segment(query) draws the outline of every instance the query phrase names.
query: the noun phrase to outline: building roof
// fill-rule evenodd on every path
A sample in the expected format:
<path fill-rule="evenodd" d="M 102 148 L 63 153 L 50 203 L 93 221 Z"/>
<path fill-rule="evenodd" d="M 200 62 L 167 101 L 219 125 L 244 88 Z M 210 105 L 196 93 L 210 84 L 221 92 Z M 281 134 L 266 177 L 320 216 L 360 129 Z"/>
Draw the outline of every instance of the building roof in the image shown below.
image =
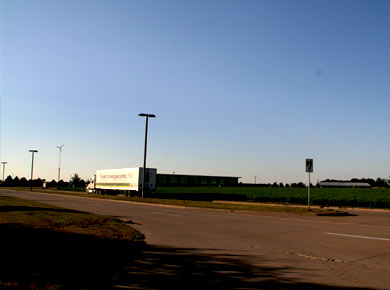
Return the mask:
<path fill-rule="evenodd" d="M 222 176 L 206 175 L 196 175 L 190 174 L 170 173 L 157 173 L 157 175 L 175 176 L 182 176 L 199 177 L 203 177 L 220 178 L 236 178 L 238 179 L 243 177 L 229 176 Z"/>
<path fill-rule="evenodd" d="M 356 182 L 328 182 L 324 181 L 322 182 L 318 182 L 319 186 L 323 186 L 340 187 L 370 187 L 372 186 L 368 183 Z"/>

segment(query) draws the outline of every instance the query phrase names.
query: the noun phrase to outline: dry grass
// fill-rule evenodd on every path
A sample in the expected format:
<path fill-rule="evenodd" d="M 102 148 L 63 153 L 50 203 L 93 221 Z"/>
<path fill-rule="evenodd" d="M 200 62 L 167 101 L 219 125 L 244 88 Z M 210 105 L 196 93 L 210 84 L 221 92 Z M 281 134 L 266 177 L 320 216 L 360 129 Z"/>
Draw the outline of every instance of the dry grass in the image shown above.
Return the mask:
<path fill-rule="evenodd" d="M 117 219 L 45 205 L 37 202 L 0 195 L 0 247 L 2 252 L 0 262 L 0 289 L 110 289 L 111 287 L 113 273 L 119 269 L 124 262 L 124 251 L 130 260 L 144 245 L 144 235 Z"/>
<path fill-rule="evenodd" d="M 42 228 L 56 231 L 80 234 L 90 235 L 101 238 L 125 240 L 130 241 L 144 241 L 143 235 L 120 220 L 113 218 L 51 206 L 36 202 L 24 200 L 7 196 L 0 195 L 0 224 L 6 224 L 21 225 L 32 228 Z"/>

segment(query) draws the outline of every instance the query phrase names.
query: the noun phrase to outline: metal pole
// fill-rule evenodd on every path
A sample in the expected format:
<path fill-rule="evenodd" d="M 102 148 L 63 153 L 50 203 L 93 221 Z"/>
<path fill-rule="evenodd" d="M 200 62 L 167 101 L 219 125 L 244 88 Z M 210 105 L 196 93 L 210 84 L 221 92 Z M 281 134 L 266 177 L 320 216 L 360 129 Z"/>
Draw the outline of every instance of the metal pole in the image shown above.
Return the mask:
<path fill-rule="evenodd" d="M 60 147 L 59 152 L 59 161 L 58 176 L 58 183 L 60 180 L 60 174 L 61 160 L 61 151 L 62 151 Z"/>
<path fill-rule="evenodd" d="M 59 161 L 58 176 L 58 183 L 60 180 L 60 170 L 61 156 L 61 149 L 59 152 Z"/>
<path fill-rule="evenodd" d="M 311 184 L 310 177 L 310 170 L 308 173 L 309 180 L 308 189 L 308 207 L 310 211 L 310 182 Z"/>
<path fill-rule="evenodd" d="M 143 199 L 146 187 L 145 182 L 146 184 L 146 165 L 147 147 L 147 142 L 148 124 L 148 119 L 149 117 L 153 118 L 157 116 L 153 114 L 149 114 L 141 113 L 137 116 L 146 117 L 145 133 L 145 137 L 144 156 L 143 172 L 142 193 L 142 197 Z"/>
<path fill-rule="evenodd" d="M 146 115 L 146 120 L 145 133 L 145 137 L 144 154 L 144 158 L 143 171 L 143 175 L 142 192 L 142 198 L 144 198 L 145 192 L 145 186 L 146 174 L 145 176 L 146 170 L 146 165 L 147 147 L 147 142 L 148 124 L 148 115 Z"/>
<path fill-rule="evenodd" d="M 62 146 L 56 146 L 59 150 L 59 160 L 58 175 L 58 183 L 60 180 L 60 176 L 61 168 L 60 170 L 61 166 L 61 159 L 62 147 L 65 145 L 60 145 Z"/>
<path fill-rule="evenodd" d="M 7 162 L 2 162 L 3 166 L 3 181 L 5 181 L 5 164 L 7 164 Z"/>
<path fill-rule="evenodd" d="M 32 159 L 31 174 L 31 180 L 30 187 L 30 191 L 32 191 L 33 174 L 33 170 L 34 158 L 34 152 L 32 152 Z"/>
<path fill-rule="evenodd" d="M 32 191 L 33 174 L 34 156 L 34 153 L 39 152 L 36 150 L 30 150 L 28 151 L 32 153 L 32 158 L 31 173 L 31 180 L 30 187 L 30 191 Z"/>

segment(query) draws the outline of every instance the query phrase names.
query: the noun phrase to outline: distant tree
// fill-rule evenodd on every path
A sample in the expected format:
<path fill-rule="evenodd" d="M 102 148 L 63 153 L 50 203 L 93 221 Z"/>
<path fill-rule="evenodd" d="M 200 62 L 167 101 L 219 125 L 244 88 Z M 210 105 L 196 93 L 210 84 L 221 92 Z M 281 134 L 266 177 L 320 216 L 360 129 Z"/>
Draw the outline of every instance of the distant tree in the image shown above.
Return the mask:
<path fill-rule="evenodd" d="M 72 177 L 70 181 L 70 186 L 75 187 L 84 187 L 86 186 L 86 182 L 83 179 L 82 180 L 76 172 Z"/>
<path fill-rule="evenodd" d="M 57 184 L 57 186 L 58 188 L 67 187 L 69 184 L 70 183 L 64 182 L 65 181 L 61 179 Z"/>
<path fill-rule="evenodd" d="M 87 183 L 86 182 L 84 179 L 81 179 L 79 186 L 80 187 L 86 187 Z"/>
<path fill-rule="evenodd" d="M 362 179 L 363 182 L 368 183 L 373 187 L 377 186 L 376 185 L 376 183 L 374 179 L 368 178 L 366 179 Z"/>
<path fill-rule="evenodd" d="M 278 185 L 275 181 L 271 186 L 272 187 L 278 187 Z"/>
<path fill-rule="evenodd" d="M 4 185 L 7 186 L 13 186 L 13 180 L 10 174 L 5 180 Z"/>
<path fill-rule="evenodd" d="M 43 180 L 39 178 L 37 179 L 32 180 L 32 182 L 30 182 L 30 186 L 37 187 L 42 187 L 43 185 L 44 180 Z"/>
<path fill-rule="evenodd" d="M 286 183 L 285 186 L 285 188 L 289 188 L 290 186 L 290 184 Z"/>
<path fill-rule="evenodd" d="M 379 178 L 376 179 L 376 185 L 374 186 L 379 187 L 388 187 L 388 183 L 384 181 L 386 180 Z"/>
<path fill-rule="evenodd" d="M 71 177 L 70 182 L 69 181 L 71 187 L 77 187 L 79 183 L 81 180 L 81 179 L 77 173 L 76 173 Z"/>
<path fill-rule="evenodd" d="M 284 185 L 281 181 L 279 184 L 279 187 L 284 187 Z"/>
<path fill-rule="evenodd" d="M 28 185 L 28 180 L 24 177 L 22 177 L 19 182 L 20 186 L 23 187 L 27 187 Z"/>
<path fill-rule="evenodd" d="M 297 187 L 302 188 L 306 187 L 305 186 L 302 182 L 299 182 L 297 186 Z"/>
<path fill-rule="evenodd" d="M 56 187 L 57 185 L 57 183 L 54 179 L 52 180 L 49 182 L 48 182 L 46 186 L 50 188 L 51 187 Z"/>

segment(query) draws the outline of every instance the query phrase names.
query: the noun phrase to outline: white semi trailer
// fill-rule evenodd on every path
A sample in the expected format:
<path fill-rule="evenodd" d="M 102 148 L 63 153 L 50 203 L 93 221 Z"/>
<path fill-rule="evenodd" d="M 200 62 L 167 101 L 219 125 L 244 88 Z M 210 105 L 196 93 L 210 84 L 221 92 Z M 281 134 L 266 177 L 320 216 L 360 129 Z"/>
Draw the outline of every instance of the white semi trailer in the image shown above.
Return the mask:
<path fill-rule="evenodd" d="M 88 185 L 86 189 L 87 193 L 92 193 L 101 194 L 113 192 L 118 191 L 123 191 L 126 196 L 130 195 L 138 195 L 142 192 L 143 174 L 143 167 L 139 167 L 137 168 L 111 169 L 103 170 L 97 170 L 91 181 Z M 145 181 L 146 191 L 154 191 L 156 188 L 156 183 L 157 169 L 153 168 L 146 168 Z"/>

